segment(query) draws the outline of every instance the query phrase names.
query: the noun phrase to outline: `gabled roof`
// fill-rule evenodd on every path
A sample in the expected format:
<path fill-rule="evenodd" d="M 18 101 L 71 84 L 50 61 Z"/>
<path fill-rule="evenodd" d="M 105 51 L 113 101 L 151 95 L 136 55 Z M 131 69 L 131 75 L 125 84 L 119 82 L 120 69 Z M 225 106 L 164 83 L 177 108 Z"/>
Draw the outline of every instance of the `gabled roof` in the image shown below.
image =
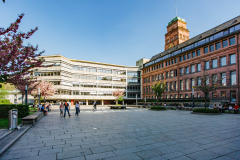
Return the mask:
<path fill-rule="evenodd" d="M 180 49 L 194 43 L 199 41 L 210 36 L 230 27 L 232 27 L 232 26 L 240 23 L 240 16 L 237 17 L 232 19 L 209 30 L 194 37 L 180 44 L 169 49 L 158 54 L 153 56 L 150 60 L 149 62 L 150 62 L 167 54 L 171 53 Z"/>

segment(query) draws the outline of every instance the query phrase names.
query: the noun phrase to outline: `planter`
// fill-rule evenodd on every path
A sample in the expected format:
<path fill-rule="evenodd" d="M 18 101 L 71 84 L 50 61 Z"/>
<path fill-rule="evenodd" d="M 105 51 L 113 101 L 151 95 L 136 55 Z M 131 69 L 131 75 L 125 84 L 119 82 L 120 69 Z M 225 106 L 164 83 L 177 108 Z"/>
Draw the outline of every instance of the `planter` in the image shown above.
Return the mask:
<path fill-rule="evenodd" d="M 147 110 L 158 111 L 166 111 L 168 109 L 149 109 Z"/>
<path fill-rule="evenodd" d="M 206 115 L 221 115 L 223 113 L 219 112 L 221 113 L 208 113 L 194 112 L 189 112 L 192 114 Z"/>

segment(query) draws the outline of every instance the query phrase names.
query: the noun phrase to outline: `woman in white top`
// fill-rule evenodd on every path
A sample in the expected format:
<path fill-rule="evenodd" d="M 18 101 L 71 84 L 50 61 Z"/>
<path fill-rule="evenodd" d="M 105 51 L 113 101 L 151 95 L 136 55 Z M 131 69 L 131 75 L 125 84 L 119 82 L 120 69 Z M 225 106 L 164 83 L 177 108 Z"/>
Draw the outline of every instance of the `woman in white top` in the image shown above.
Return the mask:
<path fill-rule="evenodd" d="M 232 106 L 230 104 L 228 109 L 230 113 L 231 109 L 232 111 Z"/>
<path fill-rule="evenodd" d="M 76 110 L 75 116 L 76 115 L 77 115 L 77 117 L 80 111 L 80 106 L 79 101 L 77 101 L 75 106 Z"/>

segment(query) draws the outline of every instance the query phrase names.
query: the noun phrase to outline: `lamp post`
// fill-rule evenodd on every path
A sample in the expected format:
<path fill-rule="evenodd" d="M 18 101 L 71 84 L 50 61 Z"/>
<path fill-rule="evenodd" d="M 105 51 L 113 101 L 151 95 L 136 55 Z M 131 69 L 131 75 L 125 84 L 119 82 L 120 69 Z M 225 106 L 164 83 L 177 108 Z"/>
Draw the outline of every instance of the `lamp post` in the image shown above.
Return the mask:
<path fill-rule="evenodd" d="M 193 110 L 195 106 L 194 95 L 194 90 L 195 86 L 192 86 L 192 96 L 193 106 Z"/>
<path fill-rule="evenodd" d="M 40 87 L 38 88 L 39 90 L 39 107 L 40 105 Z"/>
<path fill-rule="evenodd" d="M 27 104 L 27 99 L 28 89 L 27 85 L 25 85 L 25 104 Z"/>
<path fill-rule="evenodd" d="M 137 104 L 137 93 L 136 95 L 136 106 Z"/>

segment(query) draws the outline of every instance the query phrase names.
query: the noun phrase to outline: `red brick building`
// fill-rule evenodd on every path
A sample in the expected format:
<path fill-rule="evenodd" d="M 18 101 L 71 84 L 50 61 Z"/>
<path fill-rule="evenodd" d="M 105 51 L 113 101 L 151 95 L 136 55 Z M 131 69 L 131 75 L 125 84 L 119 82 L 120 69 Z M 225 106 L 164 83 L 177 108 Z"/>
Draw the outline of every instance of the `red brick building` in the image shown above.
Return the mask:
<path fill-rule="evenodd" d="M 157 80 L 165 80 L 168 86 L 162 98 L 166 99 L 177 98 L 192 98 L 192 86 L 196 83 L 193 79 L 201 77 L 205 73 L 210 76 L 222 77 L 221 83 L 219 82 L 220 87 L 216 91 L 209 94 L 209 98 L 233 103 L 240 103 L 239 78 L 239 65 L 240 59 L 239 55 L 240 31 L 240 16 L 239 16 L 196 36 L 190 39 L 189 38 L 189 31 L 186 27 L 186 23 L 184 19 L 177 17 L 170 21 L 167 27 L 167 33 L 165 36 L 165 51 L 162 52 L 152 57 L 149 62 L 144 64 L 142 71 L 142 98 L 151 99 L 155 99 L 154 93 L 152 91 L 151 87 Z M 194 90 L 194 97 L 203 97 L 204 95 L 200 90 Z"/>

